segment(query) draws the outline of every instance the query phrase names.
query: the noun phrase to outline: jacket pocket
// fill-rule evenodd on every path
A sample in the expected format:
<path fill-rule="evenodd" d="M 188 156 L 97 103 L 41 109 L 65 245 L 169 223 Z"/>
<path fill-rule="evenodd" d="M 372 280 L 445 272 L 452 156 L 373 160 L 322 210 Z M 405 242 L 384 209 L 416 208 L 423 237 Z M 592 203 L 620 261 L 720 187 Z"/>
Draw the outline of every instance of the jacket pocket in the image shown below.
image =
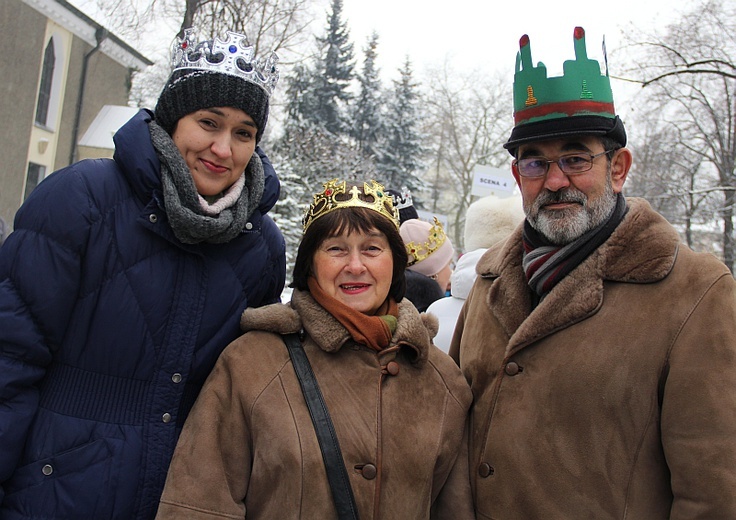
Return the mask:
<path fill-rule="evenodd" d="M 5 486 L 6 495 L 2 505 L 4 510 L 13 512 L 24 517 L 64 519 L 100 519 L 112 517 L 118 476 L 113 464 L 114 443 L 121 442 L 109 439 L 100 439 L 31 463 L 18 468 Z"/>

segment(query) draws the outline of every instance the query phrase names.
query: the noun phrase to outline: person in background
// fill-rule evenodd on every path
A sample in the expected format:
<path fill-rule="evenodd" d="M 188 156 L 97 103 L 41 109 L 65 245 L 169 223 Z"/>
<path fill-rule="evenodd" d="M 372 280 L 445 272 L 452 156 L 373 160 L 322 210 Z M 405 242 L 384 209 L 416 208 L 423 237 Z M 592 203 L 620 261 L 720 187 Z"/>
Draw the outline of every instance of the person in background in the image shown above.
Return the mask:
<path fill-rule="evenodd" d="M 357 517 L 365 519 L 474 519 L 468 476 L 465 422 L 472 395 L 456 364 L 431 344 L 437 320 L 421 314 L 404 298 L 406 253 L 398 228 L 398 216 L 382 186 L 374 181 L 352 185 L 335 179 L 325 183 L 305 213 L 303 235 L 294 265 L 292 302 L 245 310 L 241 321 L 245 334 L 231 344 L 223 353 L 203 389 L 185 425 L 170 468 L 157 519 L 247 518 L 252 519 L 338 519 L 320 448 L 286 341 L 292 338 L 307 357 L 330 416 L 341 452 L 338 463 L 344 466 L 354 499 Z"/>
<path fill-rule="evenodd" d="M 522 195 L 526 220 L 509 238 L 491 247 L 477 264 L 478 277 L 460 315 L 450 351 L 470 381 L 474 396 L 470 463 L 477 518 L 518 519 L 578 518 L 651 520 L 736 518 L 736 282 L 726 266 L 711 254 L 695 253 L 682 243 L 676 230 L 643 199 L 623 197 L 622 192 L 632 161 L 623 123 L 615 112 L 608 73 L 602 74 L 598 61 L 587 58 L 584 29 L 577 27 L 573 33 L 576 59 L 564 62 L 564 76 L 548 78 L 543 63 L 533 67 L 529 37 L 522 36 L 514 80 L 514 127 L 505 147 L 513 156 L 512 171 Z"/>
<path fill-rule="evenodd" d="M 385 190 L 393 199 L 394 206 L 398 211 L 400 224 L 402 224 L 406 221 L 412 219 L 419 219 L 418 213 L 413 204 L 413 199 L 410 190 L 404 186 L 400 191 L 389 189 Z"/>
<path fill-rule="evenodd" d="M 410 219 L 401 224 L 400 232 L 406 246 L 409 257 L 407 268 L 413 275 L 407 275 L 407 292 L 406 296 L 417 308 L 420 312 L 424 312 L 434 301 L 444 297 L 449 284 L 452 271 L 451 263 L 454 256 L 454 249 L 441 224 L 435 216 L 433 223 L 418 219 Z M 426 280 L 432 281 L 434 285 L 428 284 Z"/>
<path fill-rule="evenodd" d="M 406 271 L 407 297 L 422 313 L 432 302 L 445 296 L 444 291 L 429 277 L 415 270 Z M 409 220 L 419 219 L 418 213 L 413 204 L 413 199 L 410 190 L 406 187 L 402 187 L 400 191 L 389 189 L 385 191 L 392 196 L 393 202 L 399 213 L 400 225 Z"/>
<path fill-rule="evenodd" d="M 14 229 L 0 253 L 0 518 L 150 519 L 155 516 L 169 463 L 185 418 L 222 350 L 240 334 L 239 317 L 244 309 L 277 302 L 285 281 L 284 237 L 267 214 L 279 197 L 279 182 L 268 159 L 258 146 L 266 127 L 270 94 L 278 79 L 277 57 L 254 58 L 243 34 L 228 33 L 227 39 L 198 39 L 191 28 L 172 47 L 173 70 L 153 112 L 143 109 L 116 133 L 114 159 L 84 160 L 54 173 L 40 183 L 17 213 Z"/>
<path fill-rule="evenodd" d="M 476 278 L 476 264 L 488 247 L 505 238 L 525 219 L 520 196 L 501 198 L 491 195 L 479 199 L 470 205 L 466 213 L 464 228 L 464 244 L 467 251 L 459 257 L 451 276 L 451 297 L 438 299 L 427 308 L 426 312 L 436 315 L 439 321 L 439 330 L 434 339 L 435 345 L 443 351 L 448 352 L 458 316 Z"/>

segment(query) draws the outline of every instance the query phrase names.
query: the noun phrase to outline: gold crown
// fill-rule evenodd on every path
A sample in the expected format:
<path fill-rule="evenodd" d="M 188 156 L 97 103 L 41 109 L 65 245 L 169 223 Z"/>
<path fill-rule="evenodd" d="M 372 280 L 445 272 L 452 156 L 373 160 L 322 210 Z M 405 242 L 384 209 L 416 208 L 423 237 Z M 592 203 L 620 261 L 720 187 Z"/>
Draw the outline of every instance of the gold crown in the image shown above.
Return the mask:
<path fill-rule="evenodd" d="M 399 228 L 399 219 L 398 210 L 394 207 L 392 197 L 386 193 L 384 187 L 373 179 L 363 184 L 363 195 L 372 198 L 372 203 L 360 198 L 361 193 L 357 185 L 350 189 L 351 198 L 347 198 L 347 182 L 334 179 L 323 184 L 323 191 L 313 195 L 314 200 L 308 209 L 303 219 L 303 234 L 307 231 L 308 227 L 317 219 L 335 210 L 350 207 L 362 207 L 375 211 L 389 219 Z"/>
<path fill-rule="evenodd" d="M 441 222 L 434 216 L 434 224 L 430 227 L 427 241 L 419 244 L 412 241 L 405 244 L 408 256 L 408 260 L 407 267 L 411 266 L 425 259 L 440 248 L 443 245 L 447 238 Z"/>

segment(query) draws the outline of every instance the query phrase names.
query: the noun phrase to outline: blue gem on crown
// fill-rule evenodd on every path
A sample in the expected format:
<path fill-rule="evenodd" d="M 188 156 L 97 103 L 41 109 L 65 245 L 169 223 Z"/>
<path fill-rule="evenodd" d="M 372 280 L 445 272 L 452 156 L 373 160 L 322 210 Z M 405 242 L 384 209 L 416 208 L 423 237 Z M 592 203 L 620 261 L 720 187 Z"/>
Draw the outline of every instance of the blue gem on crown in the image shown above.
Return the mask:
<path fill-rule="evenodd" d="M 194 28 L 189 28 L 184 31 L 184 38 L 176 38 L 172 46 L 171 63 L 174 71 L 185 69 L 202 70 L 235 76 L 259 86 L 270 96 L 279 79 L 278 56 L 273 52 L 264 58 L 255 58 L 254 53 L 254 47 L 248 44 L 247 37 L 243 34 L 228 31 L 226 40 L 222 40 L 216 37 L 212 40 L 197 41 Z"/>

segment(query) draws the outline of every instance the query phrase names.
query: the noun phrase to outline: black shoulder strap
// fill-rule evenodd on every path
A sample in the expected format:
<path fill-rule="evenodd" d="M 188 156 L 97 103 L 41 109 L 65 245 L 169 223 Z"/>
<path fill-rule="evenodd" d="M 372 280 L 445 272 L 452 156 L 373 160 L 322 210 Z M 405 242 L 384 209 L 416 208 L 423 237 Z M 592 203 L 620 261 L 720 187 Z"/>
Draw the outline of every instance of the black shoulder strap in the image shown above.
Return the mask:
<path fill-rule="evenodd" d="M 308 359 L 297 334 L 287 334 L 282 336 L 287 347 L 309 411 L 320 447 L 335 506 L 340 520 L 358 519 L 357 509 L 349 479 L 343 460 L 337 437 L 327 408 Z"/>

